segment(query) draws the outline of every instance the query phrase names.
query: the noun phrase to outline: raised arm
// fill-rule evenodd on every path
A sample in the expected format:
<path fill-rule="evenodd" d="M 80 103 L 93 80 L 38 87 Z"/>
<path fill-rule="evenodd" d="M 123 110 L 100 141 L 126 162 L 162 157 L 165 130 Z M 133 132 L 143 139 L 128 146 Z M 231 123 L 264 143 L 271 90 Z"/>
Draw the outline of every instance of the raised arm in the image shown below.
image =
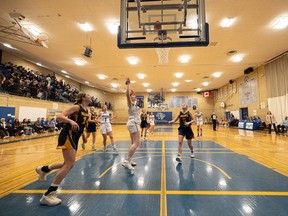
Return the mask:
<path fill-rule="evenodd" d="M 178 113 L 178 115 L 172 120 L 168 122 L 169 124 L 174 123 L 179 119 L 180 113 Z"/>
<path fill-rule="evenodd" d="M 127 87 L 126 91 L 126 95 L 128 107 L 131 107 L 132 105 L 132 103 L 130 95 L 131 91 L 130 86 L 130 80 L 128 77 L 125 83 Z"/>

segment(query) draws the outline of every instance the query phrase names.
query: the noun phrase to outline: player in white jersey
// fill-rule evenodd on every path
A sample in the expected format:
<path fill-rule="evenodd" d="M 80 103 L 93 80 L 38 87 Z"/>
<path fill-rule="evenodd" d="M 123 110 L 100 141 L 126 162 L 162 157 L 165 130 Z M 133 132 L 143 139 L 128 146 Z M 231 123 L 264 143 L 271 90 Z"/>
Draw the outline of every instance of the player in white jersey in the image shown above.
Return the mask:
<path fill-rule="evenodd" d="M 202 137 L 202 130 L 203 120 L 203 116 L 202 112 L 201 112 L 197 109 L 195 113 L 196 122 L 197 126 L 197 137 Z M 200 134 L 199 132 L 200 130 Z"/>
<path fill-rule="evenodd" d="M 113 151 L 116 151 L 116 146 L 114 143 L 113 135 L 112 131 L 112 127 L 110 121 L 111 120 L 112 120 L 110 115 L 107 109 L 107 107 L 104 103 L 104 105 L 102 105 L 100 113 L 99 113 L 98 117 L 100 121 L 101 126 L 100 127 L 100 131 L 103 137 L 103 140 L 104 152 L 106 152 L 107 136 L 108 135 L 110 139 L 113 149 Z"/>
<path fill-rule="evenodd" d="M 150 112 L 149 118 L 148 122 L 150 123 L 150 129 L 149 129 L 151 134 L 154 134 L 155 126 L 155 117 L 153 113 L 154 112 Z"/>
<path fill-rule="evenodd" d="M 129 131 L 132 142 L 132 143 L 128 151 L 128 153 L 127 157 L 123 163 L 122 161 L 122 166 L 130 170 L 134 170 L 134 166 L 137 164 L 132 161 L 132 157 L 134 154 L 140 143 L 140 124 L 141 120 L 140 118 L 139 107 L 136 106 L 137 99 L 135 94 L 133 90 L 130 89 L 130 82 L 129 77 L 126 82 L 127 88 L 126 93 L 128 108 L 128 115 L 129 115 L 127 123 L 127 127 Z"/>

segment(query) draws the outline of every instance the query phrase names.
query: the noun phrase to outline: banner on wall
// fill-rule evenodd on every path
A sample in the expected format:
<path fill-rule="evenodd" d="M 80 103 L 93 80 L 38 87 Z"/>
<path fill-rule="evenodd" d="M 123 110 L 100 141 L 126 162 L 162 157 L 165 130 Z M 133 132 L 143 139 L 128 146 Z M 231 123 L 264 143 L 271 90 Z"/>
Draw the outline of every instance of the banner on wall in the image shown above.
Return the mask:
<path fill-rule="evenodd" d="M 244 82 L 239 85 L 240 102 L 241 106 L 249 104 L 253 104 L 258 102 L 258 89 L 257 82 L 256 78 L 249 78 L 247 75 L 244 79 Z"/>
<path fill-rule="evenodd" d="M 198 102 L 197 98 L 191 98 L 187 96 L 172 96 L 170 99 L 169 104 L 169 108 L 181 108 L 181 106 L 184 102 L 185 103 L 189 106 L 187 107 L 191 107 L 195 106 L 198 107 Z"/>
<path fill-rule="evenodd" d="M 144 96 L 136 96 L 137 100 L 137 106 L 140 108 L 144 108 Z"/>
<path fill-rule="evenodd" d="M 154 116 L 155 116 L 156 124 L 167 124 L 169 123 L 167 122 L 172 120 L 172 112 L 153 112 Z"/>
<path fill-rule="evenodd" d="M 159 108 L 161 104 L 163 104 L 165 102 L 165 98 L 159 93 L 155 94 L 148 94 L 148 108 Z"/>

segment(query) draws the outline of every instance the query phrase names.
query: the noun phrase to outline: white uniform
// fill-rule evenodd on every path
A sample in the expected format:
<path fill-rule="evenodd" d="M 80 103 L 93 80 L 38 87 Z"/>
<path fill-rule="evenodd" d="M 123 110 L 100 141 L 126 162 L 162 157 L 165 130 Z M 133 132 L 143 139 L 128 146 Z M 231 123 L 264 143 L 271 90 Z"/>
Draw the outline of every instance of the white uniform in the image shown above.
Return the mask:
<path fill-rule="evenodd" d="M 198 125 L 203 125 L 203 115 L 200 111 L 199 113 L 195 113 L 196 123 Z"/>
<path fill-rule="evenodd" d="M 110 121 L 110 116 L 108 112 L 104 112 L 102 111 L 100 112 L 101 126 L 100 128 L 101 134 L 107 134 L 107 133 L 112 131 L 112 127 Z"/>
<path fill-rule="evenodd" d="M 135 104 L 130 107 L 129 106 L 128 113 L 129 118 L 128 116 L 128 118 L 127 127 L 130 133 L 134 133 L 140 131 L 140 126 L 141 120 L 140 118 L 139 107 L 135 106 L 137 105 Z"/>
<path fill-rule="evenodd" d="M 149 122 L 151 126 L 155 126 L 155 118 L 154 113 L 153 115 L 149 115 Z"/>

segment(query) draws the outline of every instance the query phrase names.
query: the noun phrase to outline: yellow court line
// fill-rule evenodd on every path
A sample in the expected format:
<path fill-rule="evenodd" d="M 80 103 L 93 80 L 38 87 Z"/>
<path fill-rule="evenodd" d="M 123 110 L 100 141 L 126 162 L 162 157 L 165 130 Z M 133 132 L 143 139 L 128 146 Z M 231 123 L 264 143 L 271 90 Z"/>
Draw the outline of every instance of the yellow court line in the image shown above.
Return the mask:
<path fill-rule="evenodd" d="M 61 194 L 136 194 L 153 195 L 160 195 L 161 193 L 161 191 L 155 190 L 59 190 L 58 193 Z M 17 190 L 12 193 L 21 194 L 30 194 L 39 193 L 41 194 L 46 192 L 46 190 Z"/>
<path fill-rule="evenodd" d="M 160 216 L 167 216 L 167 204 L 166 187 L 166 163 L 165 146 L 165 142 L 166 141 L 162 140 L 162 162 L 161 179 L 161 188 L 160 205 Z"/>
<path fill-rule="evenodd" d="M 228 195 L 249 196 L 288 196 L 288 191 L 283 192 L 275 191 L 221 191 L 171 191 L 165 190 L 165 196 L 168 195 Z M 135 194 L 146 195 L 158 195 L 162 196 L 162 190 L 59 190 L 60 195 L 61 194 L 126 194 L 131 195 Z M 45 190 L 17 190 L 12 193 L 15 194 L 41 194 L 47 191 Z M 167 211 L 167 208 L 163 210 Z M 165 201 L 167 201 L 166 199 L 165 197 Z"/>
<path fill-rule="evenodd" d="M 288 192 L 280 192 L 262 191 L 165 191 L 170 195 L 238 195 L 243 196 L 247 195 L 264 196 L 288 196 Z"/>
<path fill-rule="evenodd" d="M 205 161 L 195 158 L 192 159 L 194 160 L 208 164 L 212 166 L 217 169 L 222 173 L 229 179 L 231 180 L 233 178 L 231 177 L 223 170 L 219 167 L 209 162 Z M 191 159 L 189 158 L 191 157 L 187 158 L 189 157 L 182 157 L 185 158 Z"/>

